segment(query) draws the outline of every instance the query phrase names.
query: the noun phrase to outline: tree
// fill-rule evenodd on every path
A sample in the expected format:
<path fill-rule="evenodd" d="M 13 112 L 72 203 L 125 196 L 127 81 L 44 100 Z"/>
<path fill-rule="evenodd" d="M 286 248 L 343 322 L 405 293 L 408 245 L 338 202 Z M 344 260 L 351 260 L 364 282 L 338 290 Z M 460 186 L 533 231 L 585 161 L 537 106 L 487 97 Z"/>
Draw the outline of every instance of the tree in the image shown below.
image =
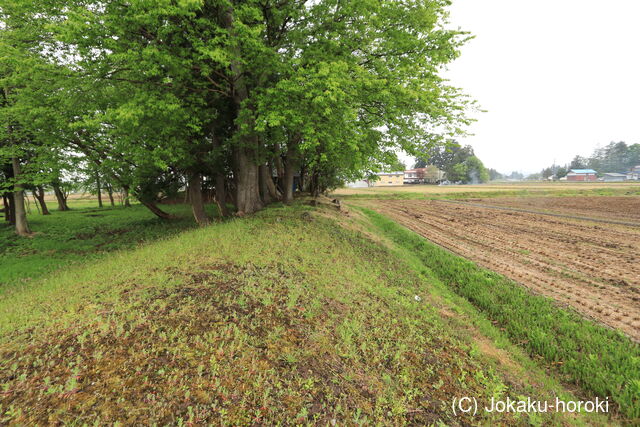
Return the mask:
<path fill-rule="evenodd" d="M 460 144 L 455 141 L 450 140 L 445 144 L 441 145 L 433 144 L 427 144 L 427 148 L 419 154 L 416 160 L 416 167 L 424 167 L 428 164 L 432 164 L 445 171 L 454 165 L 462 162 L 468 157 L 474 155 L 473 149 L 469 146 L 462 147 Z"/>
<path fill-rule="evenodd" d="M 522 173 L 515 171 L 513 171 L 508 177 L 509 179 L 516 180 L 520 180 L 524 179 L 524 175 Z"/>
<path fill-rule="evenodd" d="M 564 177 L 570 169 L 583 169 L 588 168 L 593 169 L 600 174 L 610 172 L 625 172 L 629 170 L 634 166 L 640 164 L 640 144 L 634 144 L 628 145 L 624 142 L 612 142 L 603 147 L 595 149 L 591 156 L 587 157 L 576 155 L 568 165 L 559 168 L 551 167 L 556 170 L 555 177 L 560 178 Z"/>
<path fill-rule="evenodd" d="M 434 165 L 445 172 L 448 180 L 453 182 L 476 183 L 487 182 L 490 178 L 490 173 L 475 154 L 471 146 L 462 146 L 458 143 L 454 141 L 450 141 L 445 145 L 429 145 L 417 158 L 415 167 L 424 167 L 429 164 Z"/>
<path fill-rule="evenodd" d="M 627 162 L 626 163 L 627 169 L 630 169 L 636 166 L 640 165 L 640 144 L 636 143 L 636 144 L 629 145 Z"/>
<path fill-rule="evenodd" d="M 466 176 L 463 180 L 464 183 L 468 183 L 475 184 L 484 183 L 490 180 L 489 173 L 479 158 L 475 156 L 470 156 L 462 163 L 466 170 Z"/>
<path fill-rule="evenodd" d="M 489 176 L 490 181 L 502 179 L 505 177 L 503 175 L 496 170 L 492 168 L 488 170 Z"/>
<path fill-rule="evenodd" d="M 372 171 L 398 167 L 396 151 L 415 153 L 425 140 L 430 148 L 460 132 L 468 102 L 439 75 L 445 66 L 457 56 L 468 35 L 458 31 L 445 30 L 446 2 L 431 0 L 404 2 L 322 0 L 315 2 L 256 0 L 194 0 L 174 2 L 55 0 L 9 0 L 0 12 L 5 27 L 3 58 L 10 58 L 11 118 L 38 155 L 28 158 L 30 169 L 51 170 L 51 186 L 65 178 L 46 151 L 77 159 L 97 170 L 94 187 L 104 187 L 109 195 L 115 187 L 133 196 L 160 218 L 171 218 L 156 203 L 186 185 L 196 222 L 208 223 L 202 199 L 203 183 L 214 187 L 221 213 L 231 199 L 239 215 L 252 213 L 276 199 L 292 200 L 294 176 L 299 176 L 298 187 L 316 195 L 347 180 L 360 178 Z"/>
<path fill-rule="evenodd" d="M 532 173 L 534 174 L 529 174 L 526 178 L 526 180 L 535 181 L 541 180 L 543 177 L 541 173 Z"/>
<path fill-rule="evenodd" d="M 570 169 L 583 169 L 587 167 L 588 161 L 588 160 L 581 156 L 577 155 L 576 155 L 569 165 Z"/>
<path fill-rule="evenodd" d="M 390 172 L 405 171 L 406 169 L 406 165 L 403 161 L 397 160 L 396 162 L 384 168 L 386 172 Z"/>
<path fill-rule="evenodd" d="M 11 158 L 12 164 L 14 180 L 13 203 L 15 226 L 16 233 L 21 236 L 29 236 L 31 233 L 27 220 L 24 196 L 24 188 L 21 175 L 21 168 L 20 159 L 15 156 Z"/>

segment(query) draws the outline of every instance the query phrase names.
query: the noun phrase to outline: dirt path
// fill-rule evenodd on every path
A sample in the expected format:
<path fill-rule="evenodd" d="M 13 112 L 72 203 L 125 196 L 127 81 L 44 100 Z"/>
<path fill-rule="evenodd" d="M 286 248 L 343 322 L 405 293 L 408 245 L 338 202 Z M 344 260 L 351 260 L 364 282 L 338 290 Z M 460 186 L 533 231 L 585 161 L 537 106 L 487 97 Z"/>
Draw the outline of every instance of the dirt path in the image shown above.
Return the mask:
<path fill-rule="evenodd" d="M 487 268 L 500 273 L 522 284 L 537 293 L 548 296 L 563 304 L 569 305 L 584 315 L 623 331 L 635 340 L 640 341 L 640 228 L 629 227 L 516 211 L 489 209 L 462 204 L 453 204 L 442 201 L 406 200 L 371 201 L 370 206 L 436 243 Z"/>

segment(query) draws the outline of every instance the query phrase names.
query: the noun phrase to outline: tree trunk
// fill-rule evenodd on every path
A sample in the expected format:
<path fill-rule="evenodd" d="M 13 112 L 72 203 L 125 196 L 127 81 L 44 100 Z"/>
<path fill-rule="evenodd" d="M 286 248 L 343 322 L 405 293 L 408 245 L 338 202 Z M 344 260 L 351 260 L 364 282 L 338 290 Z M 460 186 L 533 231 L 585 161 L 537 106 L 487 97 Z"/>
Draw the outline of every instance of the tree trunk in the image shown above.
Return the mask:
<path fill-rule="evenodd" d="M 225 185 L 225 176 L 221 173 L 216 173 L 215 178 L 216 179 L 215 186 L 215 198 L 219 211 L 220 215 L 223 217 L 229 217 L 229 212 L 226 203 L 227 197 Z"/>
<path fill-rule="evenodd" d="M 104 207 L 103 206 L 101 190 L 101 185 L 99 176 L 96 176 L 96 181 L 97 193 L 99 209 L 100 208 Z"/>
<path fill-rule="evenodd" d="M 267 165 L 259 165 L 259 183 L 260 193 L 262 200 L 265 205 L 270 204 L 275 198 L 273 197 L 269 187 L 269 182 L 273 183 Z"/>
<path fill-rule="evenodd" d="M 269 162 L 265 167 L 265 180 L 267 188 L 272 199 L 276 200 L 280 200 L 282 194 L 278 190 L 273 179 L 272 173 L 273 169 Z"/>
<path fill-rule="evenodd" d="M 131 207 L 129 192 L 129 186 L 127 185 L 123 185 L 124 199 L 124 206 L 127 207 Z"/>
<path fill-rule="evenodd" d="M 50 213 L 46 204 L 45 199 L 45 194 L 44 190 L 42 186 L 37 186 L 33 193 L 37 200 L 41 208 L 42 215 L 50 215 Z"/>
<path fill-rule="evenodd" d="M 310 190 L 311 195 L 315 198 L 317 198 L 320 194 L 319 173 L 315 170 L 313 170 L 310 180 L 309 184 Z"/>
<path fill-rule="evenodd" d="M 157 206 L 155 202 L 148 202 L 140 200 L 141 204 L 145 206 L 147 208 L 158 217 L 164 219 L 174 219 L 177 218 L 173 215 L 166 212 L 162 210 Z"/>
<path fill-rule="evenodd" d="M 194 173 L 189 176 L 188 189 L 188 193 L 194 217 L 197 223 L 201 226 L 209 225 L 210 221 L 206 213 L 202 195 L 202 176 L 198 173 Z"/>
<path fill-rule="evenodd" d="M 12 225 L 15 224 L 14 217 L 14 207 L 12 202 L 13 200 L 12 192 L 7 194 L 3 194 L 3 199 L 4 211 L 5 221 Z"/>
<path fill-rule="evenodd" d="M 107 183 L 106 188 L 110 201 L 110 205 L 113 207 L 115 207 L 115 203 L 113 195 L 113 188 L 109 183 L 108 185 Z"/>
<path fill-rule="evenodd" d="M 237 123 L 237 132 L 242 132 L 238 146 L 234 151 L 234 172 L 236 188 L 236 206 L 238 215 L 250 214 L 255 212 L 263 207 L 259 190 L 259 170 L 257 161 L 258 139 L 253 133 L 254 127 L 253 119 L 251 114 L 243 114 L 243 109 L 252 108 L 248 105 L 249 95 L 249 90 L 246 83 L 247 76 L 244 72 L 242 64 L 242 53 L 239 46 L 234 46 L 234 57 L 230 63 L 230 67 L 232 75 L 233 95 L 234 106 L 238 117 L 242 119 L 245 123 Z M 233 7 L 228 7 L 224 14 L 224 25 L 232 38 L 237 37 L 234 25 L 234 12 Z"/>
<path fill-rule="evenodd" d="M 293 195 L 294 177 L 297 166 L 297 156 L 296 147 L 291 146 L 287 150 L 287 154 L 285 164 L 285 169 L 283 187 L 284 195 L 283 199 L 284 203 L 289 204 L 293 201 Z"/>
<path fill-rule="evenodd" d="M 276 187 L 280 194 L 284 194 L 284 189 L 283 185 L 285 173 L 285 169 L 280 152 L 280 146 L 276 143 L 275 150 L 276 154 L 273 160 L 273 164 L 275 168 L 277 175 L 277 185 Z"/>
<path fill-rule="evenodd" d="M 227 204 L 230 204 L 234 206 L 237 206 L 236 197 L 237 193 L 236 189 L 235 180 L 231 181 L 229 184 L 226 188 Z"/>
<path fill-rule="evenodd" d="M 275 167 L 278 177 L 279 180 L 283 180 L 285 171 L 284 172 L 284 167 L 280 153 L 280 147 L 276 144 L 275 151 L 276 149 L 276 154 L 274 158 L 274 161 Z"/>
<path fill-rule="evenodd" d="M 303 192 L 305 191 L 307 185 L 306 180 L 306 169 L 304 165 L 303 164 L 300 168 L 299 182 L 298 183 L 299 187 L 298 191 Z"/>
<path fill-rule="evenodd" d="M 215 132 L 212 132 L 212 143 L 214 150 L 217 154 L 216 164 L 218 170 L 215 174 L 215 199 L 218 209 L 220 217 L 229 217 L 229 211 L 227 207 L 227 193 L 225 175 L 222 171 L 224 170 L 223 167 L 222 154 L 220 151 L 220 143 Z"/>
<path fill-rule="evenodd" d="M 10 192 L 8 199 L 10 211 L 10 221 L 9 219 L 10 224 L 15 226 L 16 222 L 16 217 L 15 200 L 13 196 L 13 191 L 11 194 Z"/>
<path fill-rule="evenodd" d="M 12 160 L 13 171 L 16 182 L 14 186 L 14 191 L 13 195 L 15 210 L 15 229 L 17 234 L 21 236 L 27 236 L 31 234 L 31 232 L 28 226 L 25 205 L 24 194 L 22 185 L 18 183 L 21 173 L 21 167 L 18 159 L 14 157 Z"/>
<path fill-rule="evenodd" d="M 65 195 L 61 189 L 59 184 L 56 183 L 52 184 L 52 185 L 58 204 L 58 210 L 62 211 L 66 211 L 70 209 L 69 208 L 67 204 L 66 196 Z"/>
<path fill-rule="evenodd" d="M 39 214 L 41 212 L 40 207 L 37 200 L 37 196 L 35 190 L 32 190 L 32 194 L 35 202 L 36 202 L 36 208 Z M 27 195 L 26 200 L 28 204 L 29 200 L 28 196 Z M 31 211 L 27 212 L 30 213 L 30 212 Z"/>
<path fill-rule="evenodd" d="M 240 147 L 234 152 L 235 164 L 236 200 L 237 215 L 242 216 L 246 214 L 251 214 L 263 208 L 263 205 L 260 197 L 259 188 L 259 170 L 258 166 L 248 153 L 247 150 Z"/>

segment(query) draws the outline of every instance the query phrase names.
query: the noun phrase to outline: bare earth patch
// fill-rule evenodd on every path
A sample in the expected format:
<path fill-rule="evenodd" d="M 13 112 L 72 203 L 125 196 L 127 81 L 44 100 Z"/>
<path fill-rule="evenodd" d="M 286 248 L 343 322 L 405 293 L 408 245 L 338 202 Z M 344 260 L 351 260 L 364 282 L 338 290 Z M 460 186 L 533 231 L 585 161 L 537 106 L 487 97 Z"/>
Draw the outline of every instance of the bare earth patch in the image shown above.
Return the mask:
<path fill-rule="evenodd" d="M 619 220 L 640 223 L 640 197 L 634 196 L 613 196 L 611 197 L 506 197 L 483 199 L 478 200 L 478 202 L 492 205 L 537 210 L 548 212 L 613 220 Z"/>

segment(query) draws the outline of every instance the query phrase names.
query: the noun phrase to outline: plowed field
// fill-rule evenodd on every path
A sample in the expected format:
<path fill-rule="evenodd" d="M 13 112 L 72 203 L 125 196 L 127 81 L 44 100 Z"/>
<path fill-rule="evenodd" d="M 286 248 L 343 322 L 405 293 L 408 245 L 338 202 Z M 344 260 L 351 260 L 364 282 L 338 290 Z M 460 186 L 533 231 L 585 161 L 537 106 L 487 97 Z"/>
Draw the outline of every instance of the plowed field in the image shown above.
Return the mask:
<path fill-rule="evenodd" d="M 536 213 L 518 212 L 431 200 L 382 200 L 371 202 L 370 206 L 437 244 L 492 270 L 500 273 L 527 287 L 533 292 L 551 297 L 559 303 L 568 305 L 584 315 L 624 332 L 636 341 L 640 341 L 640 227 L 627 226 L 549 216 Z M 637 214 L 629 205 L 633 200 L 623 204 L 615 197 L 597 197 L 586 200 L 582 203 L 566 201 L 545 208 L 545 212 L 568 213 L 576 216 L 601 218 L 608 212 L 611 219 L 637 220 Z M 498 201 L 497 205 L 524 208 L 532 207 Z M 595 200 L 599 208 L 595 215 L 589 209 L 589 202 Z"/>
<path fill-rule="evenodd" d="M 586 216 L 595 218 L 625 221 L 636 222 L 640 225 L 640 197 L 619 196 L 621 197 L 502 197 L 477 200 L 478 203 L 488 204 L 498 206 L 510 207 L 580 216 Z"/>

